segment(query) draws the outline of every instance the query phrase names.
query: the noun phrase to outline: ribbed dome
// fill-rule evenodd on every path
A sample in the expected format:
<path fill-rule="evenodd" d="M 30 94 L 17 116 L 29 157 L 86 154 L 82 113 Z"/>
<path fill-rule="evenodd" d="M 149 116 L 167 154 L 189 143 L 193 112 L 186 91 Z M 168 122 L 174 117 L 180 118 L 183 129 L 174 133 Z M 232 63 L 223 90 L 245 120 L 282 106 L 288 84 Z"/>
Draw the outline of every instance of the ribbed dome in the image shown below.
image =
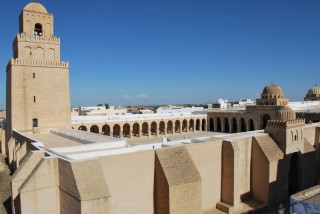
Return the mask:
<path fill-rule="evenodd" d="M 47 13 L 47 11 L 45 7 L 39 3 L 35 2 L 32 2 L 25 6 L 23 10 L 33 11 L 34 12 Z"/>
<path fill-rule="evenodd" d="M 288 121 L 297 119 L 296 118 L 296 114 L 290 107 L 286 106 L 284 106 L 279 109 L 277 113 L 278 113 L 279 120 L 284 121 Z"/>
<path fill-rule="evenodd" d="M 316 86 L 312 87 L 308 92 L 309 97 L 310 96 L 315 95 L 320 95 L 320 87 Z"/>
<path fill-rule="evenodd" d="M 263 89 L 263 94 L 283 94 L 282 89 L 277 85 L 275 84 L 271 84 L 267 86 Z"/>

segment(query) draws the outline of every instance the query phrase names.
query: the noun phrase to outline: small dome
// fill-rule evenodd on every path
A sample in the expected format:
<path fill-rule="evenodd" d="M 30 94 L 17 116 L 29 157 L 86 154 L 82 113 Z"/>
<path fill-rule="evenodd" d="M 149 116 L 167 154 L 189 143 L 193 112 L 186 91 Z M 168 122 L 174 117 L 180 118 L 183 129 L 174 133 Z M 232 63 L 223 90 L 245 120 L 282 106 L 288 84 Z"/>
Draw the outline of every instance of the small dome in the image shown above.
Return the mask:
<path fill-rule="evenodd" d="M 36 12 L 44 13 L 48 13 L 45 7 L 39 3 L 35 2 L 32 2 L 25 6 L 23 10 L 31 11 Z"/>
<path fill-rule="evenodd" d="M 271 84 L 267 86 L 263 89 L 263 94 L 283 94 L 282 89 L 277 85 L 275 84 Z"/>
<path fill-rule="evenodd" d="M 291 108 L 287 106 L 284 106 L 280 108 L 277 113 L 278 113 L 278 116 L 279 120 L 284 121 L 288 121 L 297 119 L 296 118 L 296 114 Z"/>
<path fill-rule="evenodd" d="M 315 86 L 311 88 L 308 92 L 309 97 L 311 94 L 311 96 L 314 95 L 320 95 L 320 87 L 319 87 L 315 85 Z"/>

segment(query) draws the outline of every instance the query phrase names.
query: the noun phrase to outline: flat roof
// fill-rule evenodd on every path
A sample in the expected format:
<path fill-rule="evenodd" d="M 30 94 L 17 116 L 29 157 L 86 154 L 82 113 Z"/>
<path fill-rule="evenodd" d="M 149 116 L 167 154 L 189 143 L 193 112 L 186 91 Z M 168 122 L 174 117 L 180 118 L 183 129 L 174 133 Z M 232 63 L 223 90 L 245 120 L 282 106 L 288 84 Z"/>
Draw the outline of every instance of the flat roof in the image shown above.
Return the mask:
<path fill-rule="evenodd" d="M 232 140 L 251 136 L 264 135 L 263 130 L 255 131 L 251 132 L 230 134 L 213 132 L 204 132 L 188 133 L 180 135 L 174 135 L 151 139 L 147 138 L 135 139 L 140 142 L 127 144 L 127 140 L 120 138 L 116 138 L 99 134 L 71 129 L 50 129 L 49 133 L 31 134 L 26 134 L 26 136 L 36 142 L 31 143 L 40 150 L 42 150 L 53 156 L 62 158 L 66 160 L 73 161 L 83 160 L 116 155 L 132 153 L 142 151 L 152 150 L 167 147 L 171 147 L 208 142 L 226 140 Z"/>
<path fill-rule="evenodd" d="M 72 116 L 72 124 L 90 123 L 94 123 L 115 122 L 121 122 L 128 121 L 128 122 L 132 121 L 151 120 L 171 119 L 184 118 L 188 118 L 192 119 L 194 117 L 207 117 L 207 114 L 193 114 L 189 112 L 182 112 L 180 113 L 175 113 L 145 114 L 128 114 L 124 115 L 106 116 Z"/>

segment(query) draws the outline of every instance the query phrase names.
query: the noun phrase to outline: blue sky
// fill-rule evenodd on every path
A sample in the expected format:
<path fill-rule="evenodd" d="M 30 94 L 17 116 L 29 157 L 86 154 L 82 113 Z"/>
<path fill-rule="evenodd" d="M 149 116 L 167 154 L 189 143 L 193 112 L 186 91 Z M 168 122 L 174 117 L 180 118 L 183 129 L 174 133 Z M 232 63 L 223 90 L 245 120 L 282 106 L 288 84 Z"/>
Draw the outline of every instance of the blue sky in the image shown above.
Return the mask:
<path fill-rule="evenodd" d="M 272 82 L 280 85 L 286 95 L 291 101 L 302 100 L 309 88 L 320 82 L 320 0 L 166 0 L 67 0 L 39 0 L 55 18 L 55 35 L 61 38 L 61 59 L 70 63 L 71 102 L 73 106 L 86 105 L 94 105 L 107 102 L 113 105 L 197 103 L 216 101 L 219 97 L 231 100 L 237 100 L 241 98 L 258 99 L 264 86 Z M 1 49 L 0 64 L 0 108 L 5 108 L 5 67 L 12 54 L 12 42 L 18 30 L 18 18 L 22 9 L 30 1 L 22 0 L 17 1 L 2 0 L 0 11 L 0 45 Z"/>

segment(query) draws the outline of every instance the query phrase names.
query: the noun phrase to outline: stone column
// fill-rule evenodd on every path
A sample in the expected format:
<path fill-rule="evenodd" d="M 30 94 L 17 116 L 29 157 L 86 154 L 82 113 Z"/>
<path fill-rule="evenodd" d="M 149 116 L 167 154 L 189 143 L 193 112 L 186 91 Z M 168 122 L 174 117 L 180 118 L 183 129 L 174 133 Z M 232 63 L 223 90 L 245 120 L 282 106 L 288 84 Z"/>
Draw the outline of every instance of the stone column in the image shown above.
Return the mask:
<path fill-rule="evenodd" d="M 166 136 L 167 134 L 167 127 L 165 122 L 164 127 L 164 131 L 163 135 Z"/>
<path fill-rule="evenodd" d="M 233 124 L 231 120 L 231 123 L 229 125 L 229 133 L 233 133 Z"/>
<path fill-rule="evenodd" d="M 221 132 L 223 132 L 224 134 L 225 130 L 225 121 L 224 120 L 220 120 L 221 122 Z"/>
<path fill-rule="evenodd" d="M 214 127 L 214 132 L 217 132 L 218 128 L 218 125 L 217 120 L 215 120 L 213 121 Z"/>
<path fill-rule="evenodd" d="M 241 124 L 240 120 L 238 121 L 237 122 L 237 131 L 238 133 L 241 132 Z"/>

